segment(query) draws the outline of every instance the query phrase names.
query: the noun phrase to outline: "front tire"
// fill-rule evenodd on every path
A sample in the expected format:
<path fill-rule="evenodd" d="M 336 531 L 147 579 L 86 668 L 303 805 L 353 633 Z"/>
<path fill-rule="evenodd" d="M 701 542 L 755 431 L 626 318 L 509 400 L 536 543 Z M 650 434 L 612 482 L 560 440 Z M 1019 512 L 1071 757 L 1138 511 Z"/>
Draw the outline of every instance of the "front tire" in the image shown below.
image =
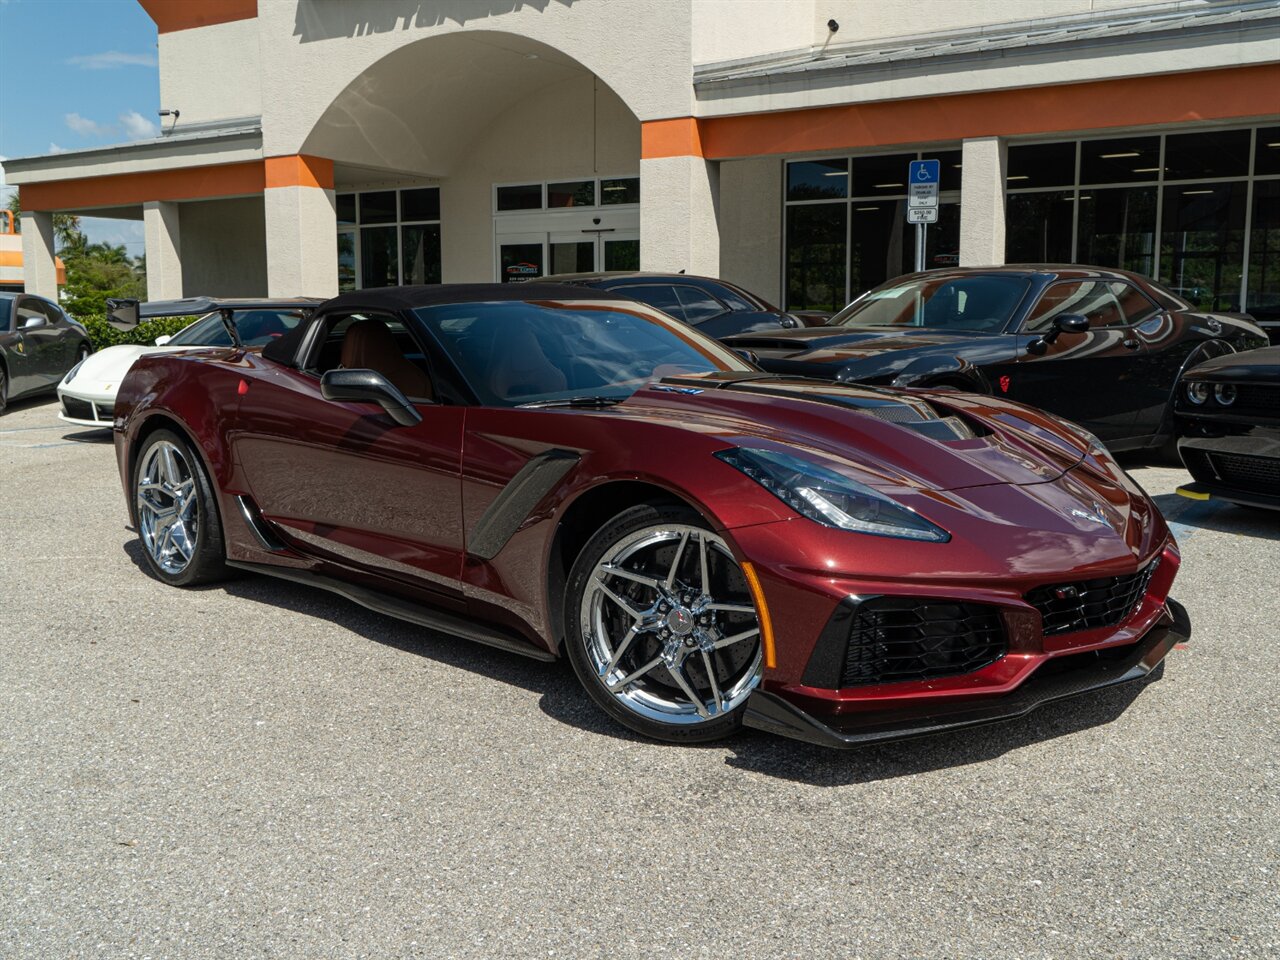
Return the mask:
<path fill-rule="evenodd" d="M 690 508 L 661 504 L 643 504 L 620 513 L 592 536 L 575 563 L 568 583 L 566 617 L 568 658 L 588 694 L 607 713 L 626 727 L 654 739 L 682 743 L 712 741 L 738 731 L 747 700 L 761 680 L 763 653 L 758 616 L 745 578 L 727 543 Z"/>
<path fill-rule="evenodd" d="M 159 430 L 148 437 L 136 460 L 132 481 L 137 526 L 147 567 L 158 579 L 175 586 L 191 586 L 216 580 L 226 576 L 224 541 L 214 494 L 201 460 L 186 439 L 169 430 Z"/>

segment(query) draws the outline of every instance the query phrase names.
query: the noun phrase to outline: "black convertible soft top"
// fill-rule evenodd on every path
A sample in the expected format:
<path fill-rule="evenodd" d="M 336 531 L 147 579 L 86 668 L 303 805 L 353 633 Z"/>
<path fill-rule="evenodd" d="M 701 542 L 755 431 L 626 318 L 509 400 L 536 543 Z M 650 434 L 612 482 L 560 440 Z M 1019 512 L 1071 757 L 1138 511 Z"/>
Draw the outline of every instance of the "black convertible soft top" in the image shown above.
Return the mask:
<path fill-rule="evenodd" d="M 478 302 L 557 300 L 578 301 L 610 301 L 633 302 L 629 296 L 602 289 L 587 290 L 580 286 L 554 283 L 523 282 L 515 283 L 438 284 L 376 288 L 348 292 L 319 304 L 311 318 L 297 325 L 282 336 L 273 340 L 263 348 L 262 357 L 289 366 L 295 366 L 298 349 L 312 320 L 320 313 L 372 310 L 403 311 L 443 304 Z"/>

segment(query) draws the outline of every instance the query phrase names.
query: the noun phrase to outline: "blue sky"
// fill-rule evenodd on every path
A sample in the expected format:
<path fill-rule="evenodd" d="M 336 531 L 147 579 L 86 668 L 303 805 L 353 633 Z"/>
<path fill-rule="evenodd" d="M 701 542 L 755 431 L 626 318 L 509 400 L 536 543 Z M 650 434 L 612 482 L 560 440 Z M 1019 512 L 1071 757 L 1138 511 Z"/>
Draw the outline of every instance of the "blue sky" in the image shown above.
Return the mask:
<path fill-rule="evenodd" d="M 0 158 L 23 157 L 106 145 L 155 136 L 158 132 L 157 28 L 136 0 L 0 0 Z M 142 222 L 86 218 L 82 224 L 91 241 L 126 242 L 131 255 L 142 253 Z M 9 190 L 0 185 L 0 193 L 6 201 Z"/>

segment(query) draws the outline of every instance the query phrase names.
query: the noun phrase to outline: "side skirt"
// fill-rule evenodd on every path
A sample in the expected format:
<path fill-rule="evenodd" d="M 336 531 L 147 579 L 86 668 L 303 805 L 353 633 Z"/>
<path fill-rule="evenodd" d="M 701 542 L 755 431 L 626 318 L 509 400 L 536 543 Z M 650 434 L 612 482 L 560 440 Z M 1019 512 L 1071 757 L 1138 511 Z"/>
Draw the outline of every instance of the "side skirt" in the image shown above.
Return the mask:
<path fill-rule="evenodd" d="M 556 657 L 519 636 L 467 620 L 454 614 L 424 607 L 385 593 L 308 571 L 240 561 L 227 561 L 228 566 L 327 590 L 344 597 L 371 610 L 394 618 L 544 662 L 553 662 Z"/>

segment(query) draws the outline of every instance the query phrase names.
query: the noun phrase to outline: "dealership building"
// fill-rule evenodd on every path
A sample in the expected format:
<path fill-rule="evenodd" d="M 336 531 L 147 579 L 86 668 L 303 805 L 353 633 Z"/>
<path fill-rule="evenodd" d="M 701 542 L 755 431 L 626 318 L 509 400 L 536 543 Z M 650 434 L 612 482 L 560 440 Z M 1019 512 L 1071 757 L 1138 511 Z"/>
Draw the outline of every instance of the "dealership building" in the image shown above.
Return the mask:
<path fill-rule="evenodd" d="M 909 161 L 940 160 L 938 218 L 926 228 L 925 265 L 1079 262 L 1121 267 L 1158 277 L 1204 308 L 1280 311 L 1280 3 L 1272 0 L 332 0 L 139 0 L 158 27 L 163 135 L 151 140 L 5 162 L 8 181 L 20 187 L 26 288 L 51 295 L 58 286 L 51 214 L 64 212 L 144 221 L 149 295 L 332 295 L 341 290 L 406 283 L 512 280 L 555 273 L 636 268 L 723 276 L 789 308 L 831 308 L 914 265 L 914 227 L 907 222 Z"/>

